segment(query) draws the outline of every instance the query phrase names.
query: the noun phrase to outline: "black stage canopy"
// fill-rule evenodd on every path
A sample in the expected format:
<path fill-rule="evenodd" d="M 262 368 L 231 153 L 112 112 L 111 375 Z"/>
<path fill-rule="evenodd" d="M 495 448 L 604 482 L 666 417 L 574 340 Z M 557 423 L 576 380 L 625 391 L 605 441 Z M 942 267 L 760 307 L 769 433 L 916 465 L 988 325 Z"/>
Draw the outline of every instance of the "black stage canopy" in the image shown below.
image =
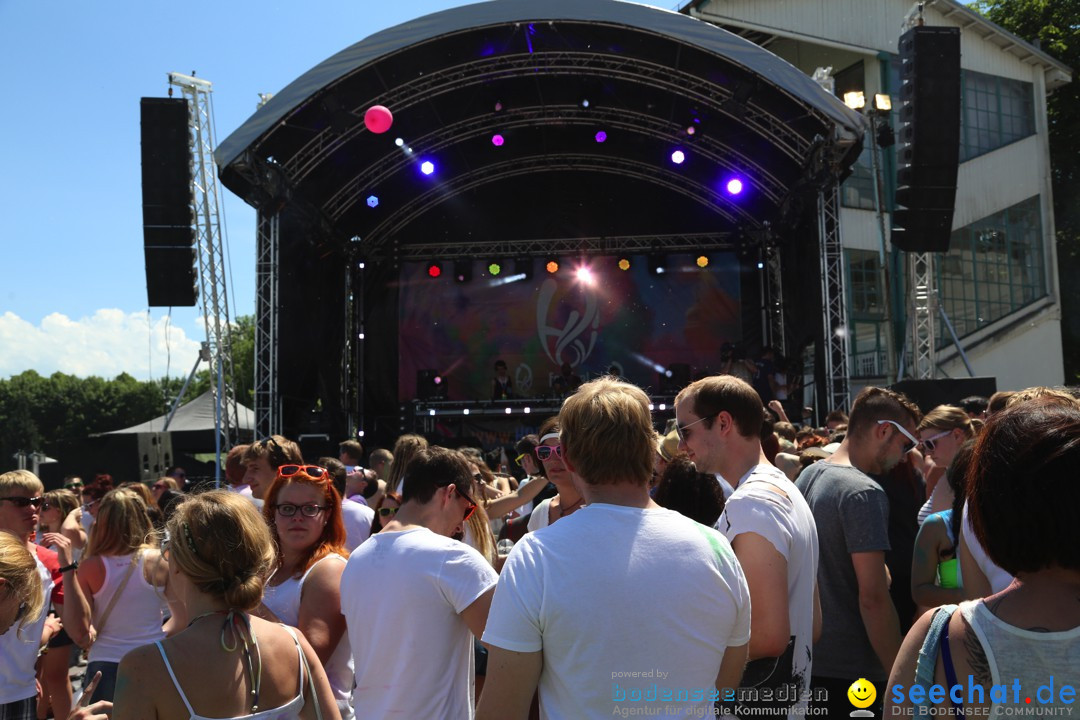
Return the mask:
<path fill-rule="evenodd" d="M 332 56 L 281 90 L 221 144 L 215 154 L 223 183 L 259 210 L 261 220 L 281 217 L 279 258 L 285 284 L 290 272 L 320 272 L 329 286 L 357 259 L 394 266 L 405 257 L 544 254 L 546 242 L 566 246 L 581 238 L 581 253 L 619 251 L 603 238 L 622 238 L 628 247 L 687 248 L 670 237 L 693 238 L 688 246 L 703 249 L 737 246 L 743 237 L 768 235 L 781 245 L 797 237 L 810 261 L 817 257 L 804 223 L 819 189 L 842 178 L 862 147 L 861 118 L 792 65 L 742 38 L 682 14 L 615 0 L 492 0 L 437 13 L 382 31 Z M 351 351 L 342 346 L 349 320 L 330 320 L 348 302 L 346 290 L 314 292 L 306 301 L 268 298 L 260 285 L 259 327 L 277 330 L 266 314 L 281 313 L 280 333 L 292 326 L 329 348 L 325 373 Z M 390 132 L 375 134 L 365 128 L 364 111 L 375 105 L 387 106 L 395 116 Z M 326 397 L 334 392 L 333 381 L 281 387 L 280 396 Z M 318 328 L 312 328 L 312 304 L 320 302 Z M 744 183 L 740 194 L 728 191 L 733 178 Z M 430 176 L 420 172 L 423 162 L 433 163 Z M 380 305 L 371 296 L 365 314 Z M 396 279 L 386 274 L 384 289 Z"/>

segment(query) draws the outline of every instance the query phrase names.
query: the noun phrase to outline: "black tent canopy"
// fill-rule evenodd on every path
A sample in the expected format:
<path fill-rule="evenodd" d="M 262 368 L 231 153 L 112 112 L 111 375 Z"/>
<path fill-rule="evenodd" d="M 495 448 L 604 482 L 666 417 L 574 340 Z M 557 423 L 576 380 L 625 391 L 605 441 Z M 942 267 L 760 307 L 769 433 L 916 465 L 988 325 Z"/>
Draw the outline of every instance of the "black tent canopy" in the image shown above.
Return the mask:
<path fill-rule="evenodd" d="M 392 285 L 397 261 L 433 256 L 540 255 L 547 245 L 575 246 L 580 253 L 612 251 L 613 242 L 665 251 L 730 248 L 752 237 L 782 244 L 805 219 L 821 188 L 838 183 L 862 148 L 862 119 L 802 72 L 744 38 L 678 13 L 616 0 L 493 0 L 435 13 L 374 34 L 310 69 L 275 95 L 219 146 L 216 155 L 223 183 L 260 211 L 260 245 L 256 409 L 259 432 L 305 424 L 315 396 L 339 428 L 365 401 L 350 379 L 379 368 L 393 373 L 393 357 L 368 357 L 346 341 L 364 321 L 383 322 L 379 353 L 396 352 L 392 322 L 370 317 L 394 315 L 393 303 L 378 295 L 370 268 L 362 290 L 344 278 L 356 257 L 383 268 L 379 289 Z M 319 365 L 286 377 L 272 368 L 294 364 L 274 336 L 290 333 L 327 349 Z M 272 291 L 270 264 L 278 268 L 283 285 L 295 276 L 342 277 L 342 282 L 307 286 L 303 299 Z M 371 133 L 363 122 L 365 110 L 379 103 L 394 112 L 394 126 L 385 134 Z M 357 320 L 327 309 L 346 306 L 353 292 L 364 298 Z M 745 190 L 736 196 L 726 190 L 730 179 L 743 181 Z M 343 390 L 357 396 L 338 407 L 332 398 Z M 433 163 L 430 176 L 419 172 L 424 161 Z M 671 160 L 676 149 L 686 158 L 680 165 Z M 397 405 L 388 395 L 376 404 Z M 273 416 L 283 399 L 283 418 Z M 389 375 L 382 387 L 397 387 Z"/>

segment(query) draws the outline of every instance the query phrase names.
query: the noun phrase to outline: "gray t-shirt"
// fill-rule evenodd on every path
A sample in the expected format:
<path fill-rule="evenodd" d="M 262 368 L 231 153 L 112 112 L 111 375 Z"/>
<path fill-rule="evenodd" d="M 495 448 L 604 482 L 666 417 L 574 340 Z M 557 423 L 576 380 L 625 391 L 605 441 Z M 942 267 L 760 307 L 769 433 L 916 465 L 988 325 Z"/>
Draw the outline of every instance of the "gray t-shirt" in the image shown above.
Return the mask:
<path fill-rule="evenodd" d="M 859 609 L 859 588 L 851 557 L 852 553 L 889 550 L 888 526 L 889 504 L 884 490 L 868 476 L 854 467 L 820 461 L 806 468 L 795 482 L 813 513 L 818 532 L 820 552 L 818 582 L 823 619 L 822 636 L 813 651 L 813 676 L 833 678 L 865 678 L 879 686 L 887 680 L 888 668 L 883 669 L 866 632 Z"/>

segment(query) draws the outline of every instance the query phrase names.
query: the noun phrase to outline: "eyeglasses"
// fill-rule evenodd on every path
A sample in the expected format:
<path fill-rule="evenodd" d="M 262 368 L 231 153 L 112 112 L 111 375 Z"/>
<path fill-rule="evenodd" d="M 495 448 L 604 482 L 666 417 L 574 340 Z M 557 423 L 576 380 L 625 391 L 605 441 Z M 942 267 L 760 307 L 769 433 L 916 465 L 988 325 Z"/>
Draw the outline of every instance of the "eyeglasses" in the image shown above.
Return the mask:
<path fill-rule="evenodd" d="M 523 459 L 528 455 L 524 453 L 517 456 L 514 460 L 515 464 L 520 467 L 523 467 Z"/>
<path fill-rule="evenodd" d="M 278 467 L 278 476 L 284 478 L 291 477 L 302 473 L 313 479 L 321 480 L 329 478 L 329 471 L 324 467 L 313 465 L 303 465 L 289 464 Z"/>
<path fill-rule="evenodd" d="M 934 452 L 937 443 L 939 439 L 952 433 L 952 430 L 950 429 L 938 433 L 926 439 L 921 441 L 921 445 L 929 452 Z"/>
<path fill-rule="evenodd" d="M 36 508 L 40 507 L 44 499 L 40 496 L 30 497 L 4 496 L 6 497 L 0 497 L 0 501 L 8 501 L 19 508 L 25 508 L 32 505 Z"/>
<path fill-rule="evenodd" d="M 393 507 L 381 507 L 377 510 L 380 517 L 385 518 L 391 517 L 396 514 L 399 508 Z"/>
<path fill-rule="evenodd" d="M 459 486 L 455 484 L 454 487 L 457 494 L 465 500 L 468 505 L 465 511 L 463 522 L 468 520 L 475 512 L 477 508 L 477 503 L 467 494 L 461 490 Z M 446 483 L 448 484 L 441 485 L 438 487 L 445 487 L 451 483 Z"/>
<path fill-rule="evenodd" d="M 700 418 L 693 422 L 683 425 L 676 424 L 676 431 L 680 441 L 686 442 L 690 435 L 687 431 L 689 428 L 702 422 L 716 418 L 720 414 L 718 412 L 711 415 Z"/>
<path fill-rule="evenodd" d="M 540 445 L 536 447 L 534 452 L 539 460 L 544 461 L 548 460 L 553 454 L 559 458 L 563 458 L 563 453 L 561 444 L 556 446 L 544 445 Z"/>
<path fill-rule="evenodd" d="M 905 445 L 903 451 L 905 454 L 919 445 L 919 440 L 917 439 L 900 424 L 891 420 L 878 420 L 877 425 L 888 424 L 893 426 L 909 440 Z"/>
<path fill-rule="evenodd" d="M 326 506 L 322 506 L 315 504 L 310 504 L 298 505 L 287 503 L 277 504 L 273 507 L 279 514 L 285 517 L 294 517 L 299 510 L 304 517 L 312 518 L 316 517 L 321 512 L 329 508 Z"/>

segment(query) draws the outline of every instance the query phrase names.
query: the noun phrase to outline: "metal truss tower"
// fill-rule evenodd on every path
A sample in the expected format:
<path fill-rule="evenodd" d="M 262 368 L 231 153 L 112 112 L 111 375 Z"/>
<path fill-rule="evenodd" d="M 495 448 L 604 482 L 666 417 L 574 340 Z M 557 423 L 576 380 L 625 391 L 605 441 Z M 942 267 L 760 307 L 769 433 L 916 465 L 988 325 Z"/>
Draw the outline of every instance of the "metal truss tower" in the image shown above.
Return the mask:
<path fill-rule="evenodd" d="M 934 379 L 936 372 L 935 341 L 936 336 L 935 319 L 937 301 L 935 283 L 933 257 L 931 253 L 910 252 L 907 256 L 909 270 L 912 316 L 911 320 L 912 376 L 917 379 Z"/>
<path fill-rule="evenodd" d="M 219 452 L 228 450 L 236 440 L 239 428 L 238 411 L 234 388 L 231 352 L 231 329 L 216 169 L 213 160 L 215 141 L 211 96 L 212 84 L 205 80 L 177 73 L 168 73 L 169 84 L 178 88 L 188 102 L 193 164 L 192 171 L 192 192 L 198 247 L 200 294 L 210 352 L 211 369 L 216 403 L 216 424 L 218 428 Z M 222 463 L 218 461 L 217 466 L 220 475 Z"/>
<path fill-rule="evenodd" d="M 819 244 L 821 255 L 821 274 L 823 309 L 823 336 L 825 368 L 825 412 L 836 409 L 847 411 L 849 407 L 849 336 L 841 228 L 839 213 L 839 182 L 835 182 L 818 193 Z"/>

